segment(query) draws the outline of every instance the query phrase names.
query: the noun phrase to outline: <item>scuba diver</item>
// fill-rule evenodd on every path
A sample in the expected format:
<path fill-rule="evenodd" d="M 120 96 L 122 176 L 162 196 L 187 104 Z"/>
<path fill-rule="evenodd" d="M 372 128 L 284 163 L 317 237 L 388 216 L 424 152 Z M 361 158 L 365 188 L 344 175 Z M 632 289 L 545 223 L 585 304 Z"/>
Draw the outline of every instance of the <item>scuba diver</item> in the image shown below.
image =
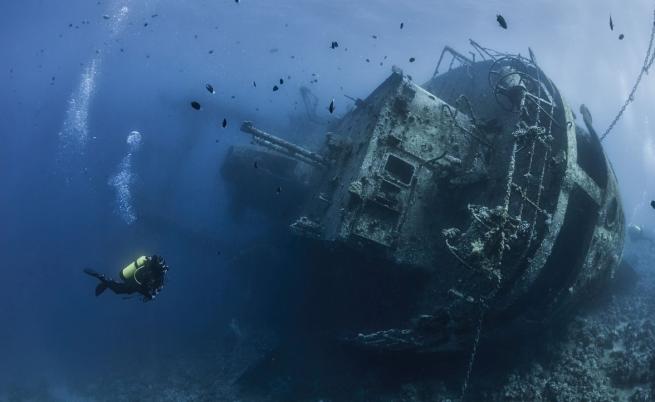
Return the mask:
<path fill-rule="evenodd" d="M 150 257 L 141 256 L 121 270 L 119 274 L 122 282 L 119 282 L 107 277 L 88 268 L 83 269 L 85 273 L 96 278 L 100 281 L 95 290 L 95 295 L 98 296 L 108 288 L 117 294 L 132 294 L 137 292 L 141 294 L 144 302 L 154 299 L 164 286 L 165 278 L 168 268 L 165 261 L 161 256 L 154 255 Z"/>

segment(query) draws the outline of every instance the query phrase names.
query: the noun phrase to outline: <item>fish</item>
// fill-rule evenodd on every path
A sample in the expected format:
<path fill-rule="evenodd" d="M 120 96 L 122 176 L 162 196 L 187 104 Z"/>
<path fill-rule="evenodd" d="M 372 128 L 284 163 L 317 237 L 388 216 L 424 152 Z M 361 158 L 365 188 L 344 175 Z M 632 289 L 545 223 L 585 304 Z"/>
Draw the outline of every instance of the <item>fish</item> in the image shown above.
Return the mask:
<path fill-rule="evenodd" d="M 103 15 L 103 19 L 107 20 L 111 18 L 107 15 Z"/>
<path fill-rule="evenodd" d="M 505 19 L 502 15 L 498 14 L 496 19 L 498 23 L 503 29 L 507 29 L 508 27 L 507 23 Z"/>
<path fill-rule="evenodd" d="M 215 91 L 212 85 L 208 83 L 207 85 L 206 83 L 206 87 L 207 91 L 211 93 L 211 94 L 215 94 Z"/>
<path fill-rule="evenodd" d="M 332 99 L 329 105 L 328 110 L 331 114 L 334 112 L 335 108 L 334 103 L 334 99 Z"/>
<path fill-rule="evenodd" d="M 370 36 L 374 39 L 377 39 L 377 35 L 372 35 Z"/>
<path fill-rule="evenodd" d="M 284 81 L 281 77 L 279 80 L 280 85 L 284 84 Z"/>
<path fill-rule="evenodd" d="M 273 91 L 278 91 L 279 87 L 276 85 L 273 86 Z"/>
<path fill-rule="evenodd" d="M 404 22 L 401 22 L 400 25 L 400 26 L 401 31 L 404 27 Z"/>
<path fill-rule="evenodd" d="M 253 87 L 257 87 L 256 81 L 253 81 Z"/>
<path fill-rule="evenodd" d="M 609 21 L 610 30 L 614 31 L 613 30 L 614 26 L 613 21 L 611 16 L 610 14 Z"/>
<path fill-rule="evenodd" d="M 410 57 L 409 62 L 412 63 L 416 60 L 415 59 L 414 57 Z"/>
<path fill-rule="evenodd" d="M 338 47 L 339 45 L 337 41 L 332 41 L 331 44 L 331 49 L 334 49 Z"/>
<path fill-rule="evenodd" d="M 201 108 L 201 107 L 200 103 L 196 101 L 192 101 L 190 104 L 192 108 L 196 110 L 200 110 Z"/>
<path fill-rule="evenodd" d="M 585 106 L 587 105 L 582 104 L 579 109 L 586 127 L 590 134 L 591 133 L 594 137 L 597 135 L 593 127 L 593 121 L 592 116 L 590 110 Z"/>
<path fill-rule="evenodd" d="M 280 186 L 278 186 L 276 190 L 276 193 L 279 194 L 280 194 L 282 190 Z"/>
<path fill-rule="evenodd" d="M 222 122 L 222 127 L 225 128 L 227 127 L 227 121 L 225 117 Z"/>
<path fill-rule="evenodd" d="M 624 34 L 620 34 L 618 38 L 620 39 L 618 40 L 623 40 L 624 38 Z"/>
<path fill-rule="evenodd" d="M 145 27 L 149 26 L 148 25 L 148 22 L 146 22 L 142 25 Z"/>
<path fill-rule="evenodd" d="M 254 168 L 257 169 L 258 167 L 258 161 L 254 161 Z"/>

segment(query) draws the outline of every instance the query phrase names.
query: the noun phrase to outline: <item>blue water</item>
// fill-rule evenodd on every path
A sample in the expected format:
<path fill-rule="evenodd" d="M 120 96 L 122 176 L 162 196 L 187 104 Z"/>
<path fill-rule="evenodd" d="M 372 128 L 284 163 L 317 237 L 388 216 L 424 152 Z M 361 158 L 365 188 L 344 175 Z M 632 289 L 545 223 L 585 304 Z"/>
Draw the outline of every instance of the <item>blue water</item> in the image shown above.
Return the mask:
<path fill-rule="evenodd" d="M 420 82 L 430 78 L 442 47 L 449 45 L 467 53 L 469 37 L 500 51 L 527 53 L 528 46 L 534 50 L 543 68 L 576 110 L 580 102 L 589 105 L 597 128 L 605 129 L 620 106 L 640 69 L 650 32 L 652 2 L 646 1 L 532 1 L 365 1 L 218 0 L 214 1 L 131 0 L 46 2 L 34 0 L 7 2 L 0 3 L 0 314 L 0 399 L 23 394 L 24 400 L 112 400 L 112 387 L 124 382 L 157 400 L 166 400 L 156 379 L 184 364 L 194 367 L 189 384 L 225 363 L 223 344 L 245 326 L 243 301 L 258 299 L 238 276 L 239 256 L 266 245 L 271 221 L 252 212 L 235 220 L 231 213 L 230 198 L 218 169 L 230 145 L 248 143 L 249 138 L 238 130 L 241 120 L 252 120 L 273 133 L 308 144 L 320 142 L 290 128 L 304 114 L 299 86 L 308 86 L 317 97 L 319 118 L 329 121 L 343 115 L 352 102 L 342 95 L 365 98 L 398 65 Z M 655 142 L 649 120 L 654 120 L 655 82 L 647 76 L 635 100 L 604 145 L 619 178 L 627 221 L 653 227 L 655 218 L 647 202 L 655 196 Z M 170 265 L 169 283 L 152 304 L 107 294 L 94 298 L 95 281 L 80 272 L 86 266 L 113 276 L 138 255 L 161 253 Z M 259 311 L 249 317 L 268 322 L 285 321 L 285 311 Z M 268 273 L 266 261 L 261 261 L 261 275 L 280 284 L 294 279 Z M 494 19 L 499 11 L 508 19 L 509 30 L 501 30 Z M 293 272 L 294 258 L 278 250 L 275 259 L 287 262 Z M 293 296 L 277 285 L 284 306 L 292 305 Z M 607 27 L 607 14 L 612 13 L 617 28 L 612 33 Z M 156 389 L 149 391 L 141 379 L 150 375 Z M 326 108 L 334 97 L 337 111 L 331 116 Z M 188 105 L 195 100 L 203 106 L 199 112 Z M 217 90 L 212 96 L 204 87 L 208 82 Z M 616 40 L 617 29 L 627 35 L 624 41 Z M 332 41 L 339 41 L 338 49 L 329 48 Z M 97 389 L 103 381 L 114 385 Z"/>

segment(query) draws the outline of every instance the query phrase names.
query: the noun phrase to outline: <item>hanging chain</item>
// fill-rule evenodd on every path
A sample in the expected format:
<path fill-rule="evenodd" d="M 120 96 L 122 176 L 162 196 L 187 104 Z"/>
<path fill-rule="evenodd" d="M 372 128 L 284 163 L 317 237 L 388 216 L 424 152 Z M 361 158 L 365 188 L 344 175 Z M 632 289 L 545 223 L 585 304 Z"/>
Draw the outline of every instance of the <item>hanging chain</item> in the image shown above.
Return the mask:
<path fill-rule="evenodd" d="M 467 391 L 477 352 L 480 339 L 482 326 L 485 314 L 487 307 L 485 302 L 481 302 L 480 309 L 480 314 L 477 326 L 476 332 L 471 352 L 468 363 L 467 370 L 462 386 L 460 400 L 463 402 Z"/>
<path fill-rule="evenodd" d="M 645 73 L 647 73 L 655 60 L 655 53 L 653 48 L 655 35 L 655 10 L 653 13 L 653 21 L 649 44 L 642 68 L 632 88 L 628 97 L 612 122 L 600 138 L 602 142 L 614 127 L 625 111 L 627 107 L 634 99 L 635 94 Z"/>

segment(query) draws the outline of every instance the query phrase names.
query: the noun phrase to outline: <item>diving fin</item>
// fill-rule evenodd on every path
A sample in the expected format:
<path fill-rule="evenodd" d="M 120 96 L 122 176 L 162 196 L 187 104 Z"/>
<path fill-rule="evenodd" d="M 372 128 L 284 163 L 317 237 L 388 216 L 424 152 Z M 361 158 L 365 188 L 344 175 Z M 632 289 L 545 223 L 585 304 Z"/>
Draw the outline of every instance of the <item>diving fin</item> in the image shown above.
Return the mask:
<path fill-rule="evenodd" d="M 108 287 L 107 283 L 103 281 L 104 282 L 99 283 L 96 288 L 95 291 L 95 295 L 98 296 L 104 292 L 107 288 Z"/>
<path fill-rule="evenodd" d="M 100 275 L 100 274 L 93 270 L 89 268 L 84 268 L 83 271 L 85 273 L 88 275 L 98 278 Z"/>
<path fill-rule="evenodd" d="M 97 272 L 89 268 L 86 268 L 82 271 L 85 273 L 100 280 L 101 281 L 105 281 L 106 279 L 105 275 Z"/>

